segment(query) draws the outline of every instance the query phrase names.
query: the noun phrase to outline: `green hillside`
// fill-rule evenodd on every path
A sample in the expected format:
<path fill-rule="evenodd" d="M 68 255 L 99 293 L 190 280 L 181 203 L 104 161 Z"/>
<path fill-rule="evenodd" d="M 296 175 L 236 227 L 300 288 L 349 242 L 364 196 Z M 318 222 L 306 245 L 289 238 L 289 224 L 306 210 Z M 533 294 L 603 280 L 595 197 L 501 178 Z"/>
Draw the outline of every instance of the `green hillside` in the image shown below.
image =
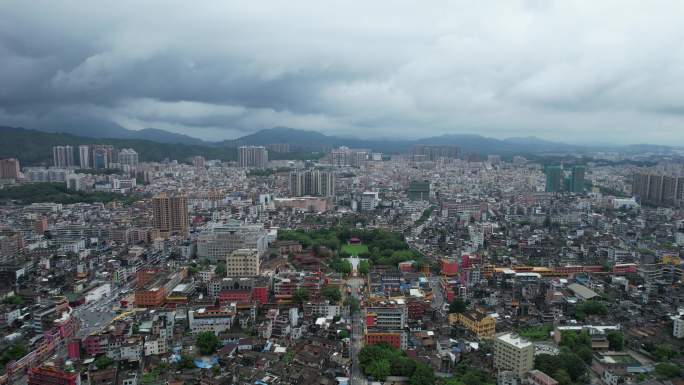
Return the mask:
<path fill-rule="evenodd" d="M 237 152 L 235 148 L 180 144 L 160 143 L 148 140 L 126 139 L 110 139 L 88 138 L 59 133 L 50 133 L 26 129 L 6 127 L 0 127 L 0 158 L 14 157 L 19 159 L 23 166 L 32 165 L 50 165 L 52 156 L 52 147 L 58 145 L 68 145 L 77 146 L 83 144 L 109 144 L 119 148 L 132 148 L 138 152 L 141 161 L 161 161 L 166 158 L 184 161 L 193 156 L 201 155 L 208 159 L 216 159 L 229 161 L 237 159 Z"/>

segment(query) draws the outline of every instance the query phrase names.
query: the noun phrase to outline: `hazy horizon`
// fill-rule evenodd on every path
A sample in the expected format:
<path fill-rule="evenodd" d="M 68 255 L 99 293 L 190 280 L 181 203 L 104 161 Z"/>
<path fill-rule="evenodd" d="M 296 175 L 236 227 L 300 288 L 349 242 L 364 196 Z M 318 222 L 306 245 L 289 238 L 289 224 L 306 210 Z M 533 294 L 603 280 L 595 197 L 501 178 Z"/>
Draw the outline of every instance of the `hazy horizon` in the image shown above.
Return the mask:
<path fill-rule="evenodd" d="M 573 144 L 680 144 L 684 119 L 684 53 L 677 49 L 684 35 L 684 3 L 672 1 L 646 3 L 634 1 L 572 2 L 530 0 L 492 3 L 463 1 L 433 3 L 397 1 L 323 3 L 310 1 L 292 3 L 243 1 L 190 3 L 175 1 L 118 2 L 99 5 L 74 1 L 42 2 L 45 12 L 36 12 L 36 2 L 7 1 L 0 4 L 0 125 L 59 131 L 119 126 L 132 130 L 155 128 L 211 141 L 237 138 L 263 129 L 284 126 L 343 137 L 413 139 L 450 134 L 472 134 L 495 138 L 528 137 Z"/>

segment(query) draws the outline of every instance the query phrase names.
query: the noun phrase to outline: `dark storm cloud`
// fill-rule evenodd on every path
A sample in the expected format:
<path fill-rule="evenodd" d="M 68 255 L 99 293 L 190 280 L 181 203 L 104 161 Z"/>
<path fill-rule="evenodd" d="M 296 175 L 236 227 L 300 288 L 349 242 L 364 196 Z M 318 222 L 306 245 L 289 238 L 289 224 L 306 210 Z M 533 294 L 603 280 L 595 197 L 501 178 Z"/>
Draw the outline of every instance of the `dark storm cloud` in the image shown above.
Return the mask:
<path fill-rule="evenodd" d="M 502 137 L 530 135 L 576 142 L 590 136 L 600 141 L 669 143 L 682 137 L 684 102 L 684 52 L 679 47 L 684 35 L 682 2 L 670 1 L 646 3 L 635 1 L 549 1 L 475 2 L 469 1 L 287 2 L 222 1 L 210 2 L 152 1 L 90 2 L 78 1 L 0 2 L 0 124 L 58 128 L 67 126 L 118 125 L 131 129 L 154 127 L 211 139 L 223 139 L 274 126 L 289 126 L 345 135 L 414 137 L 462 132 Z"/>

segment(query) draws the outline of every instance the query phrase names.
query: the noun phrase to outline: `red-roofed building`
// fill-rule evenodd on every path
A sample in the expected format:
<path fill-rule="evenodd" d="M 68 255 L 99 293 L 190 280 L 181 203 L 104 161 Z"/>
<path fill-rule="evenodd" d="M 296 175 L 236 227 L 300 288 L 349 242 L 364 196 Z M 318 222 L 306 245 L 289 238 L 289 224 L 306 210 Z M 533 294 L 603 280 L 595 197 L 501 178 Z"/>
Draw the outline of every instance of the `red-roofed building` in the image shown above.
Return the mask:
<path fill-rule="evenodd" d="M 458 275 L 458 262 L 454 260 L 442 259 L 440 263 L 441 271 L 442 274 L 446 276 L 454 276 Z"/>
<path fill-rule="evenodd" d="M 32 368 L 29 372 L 28 379 L 28 385 L 80 385 L 80 372 L 66 372 L 56 368 L 45 366 Z"/>

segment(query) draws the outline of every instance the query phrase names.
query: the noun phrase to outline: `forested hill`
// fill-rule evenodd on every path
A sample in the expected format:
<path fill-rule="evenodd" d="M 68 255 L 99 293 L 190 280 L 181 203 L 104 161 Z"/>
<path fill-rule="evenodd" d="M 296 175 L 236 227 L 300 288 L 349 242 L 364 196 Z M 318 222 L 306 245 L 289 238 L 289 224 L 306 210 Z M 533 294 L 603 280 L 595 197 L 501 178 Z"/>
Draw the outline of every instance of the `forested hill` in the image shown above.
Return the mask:
<path fill-rule="evenodd" d="M 236 160 L 237 152 L 235 148 L 220 146 L 209 146 L 154 142 L 149 140 L 129 139 L 90 138 L 60 133 L 50 133 L 20 128 L 6 127 L 0 127 L 0 158 L 14 157 L 19 159 L 23 166 L 34 165 L 50 165 L 52 156 L 52 146 L 67 145 L 77 146 L 83 144 L 109 144 L 119 148 L 132 148 L 138 152 L 141 161 L 160 161 L 167 158 L 182 161 L 193 156 L 201 155 L 209 159 Z"/>

